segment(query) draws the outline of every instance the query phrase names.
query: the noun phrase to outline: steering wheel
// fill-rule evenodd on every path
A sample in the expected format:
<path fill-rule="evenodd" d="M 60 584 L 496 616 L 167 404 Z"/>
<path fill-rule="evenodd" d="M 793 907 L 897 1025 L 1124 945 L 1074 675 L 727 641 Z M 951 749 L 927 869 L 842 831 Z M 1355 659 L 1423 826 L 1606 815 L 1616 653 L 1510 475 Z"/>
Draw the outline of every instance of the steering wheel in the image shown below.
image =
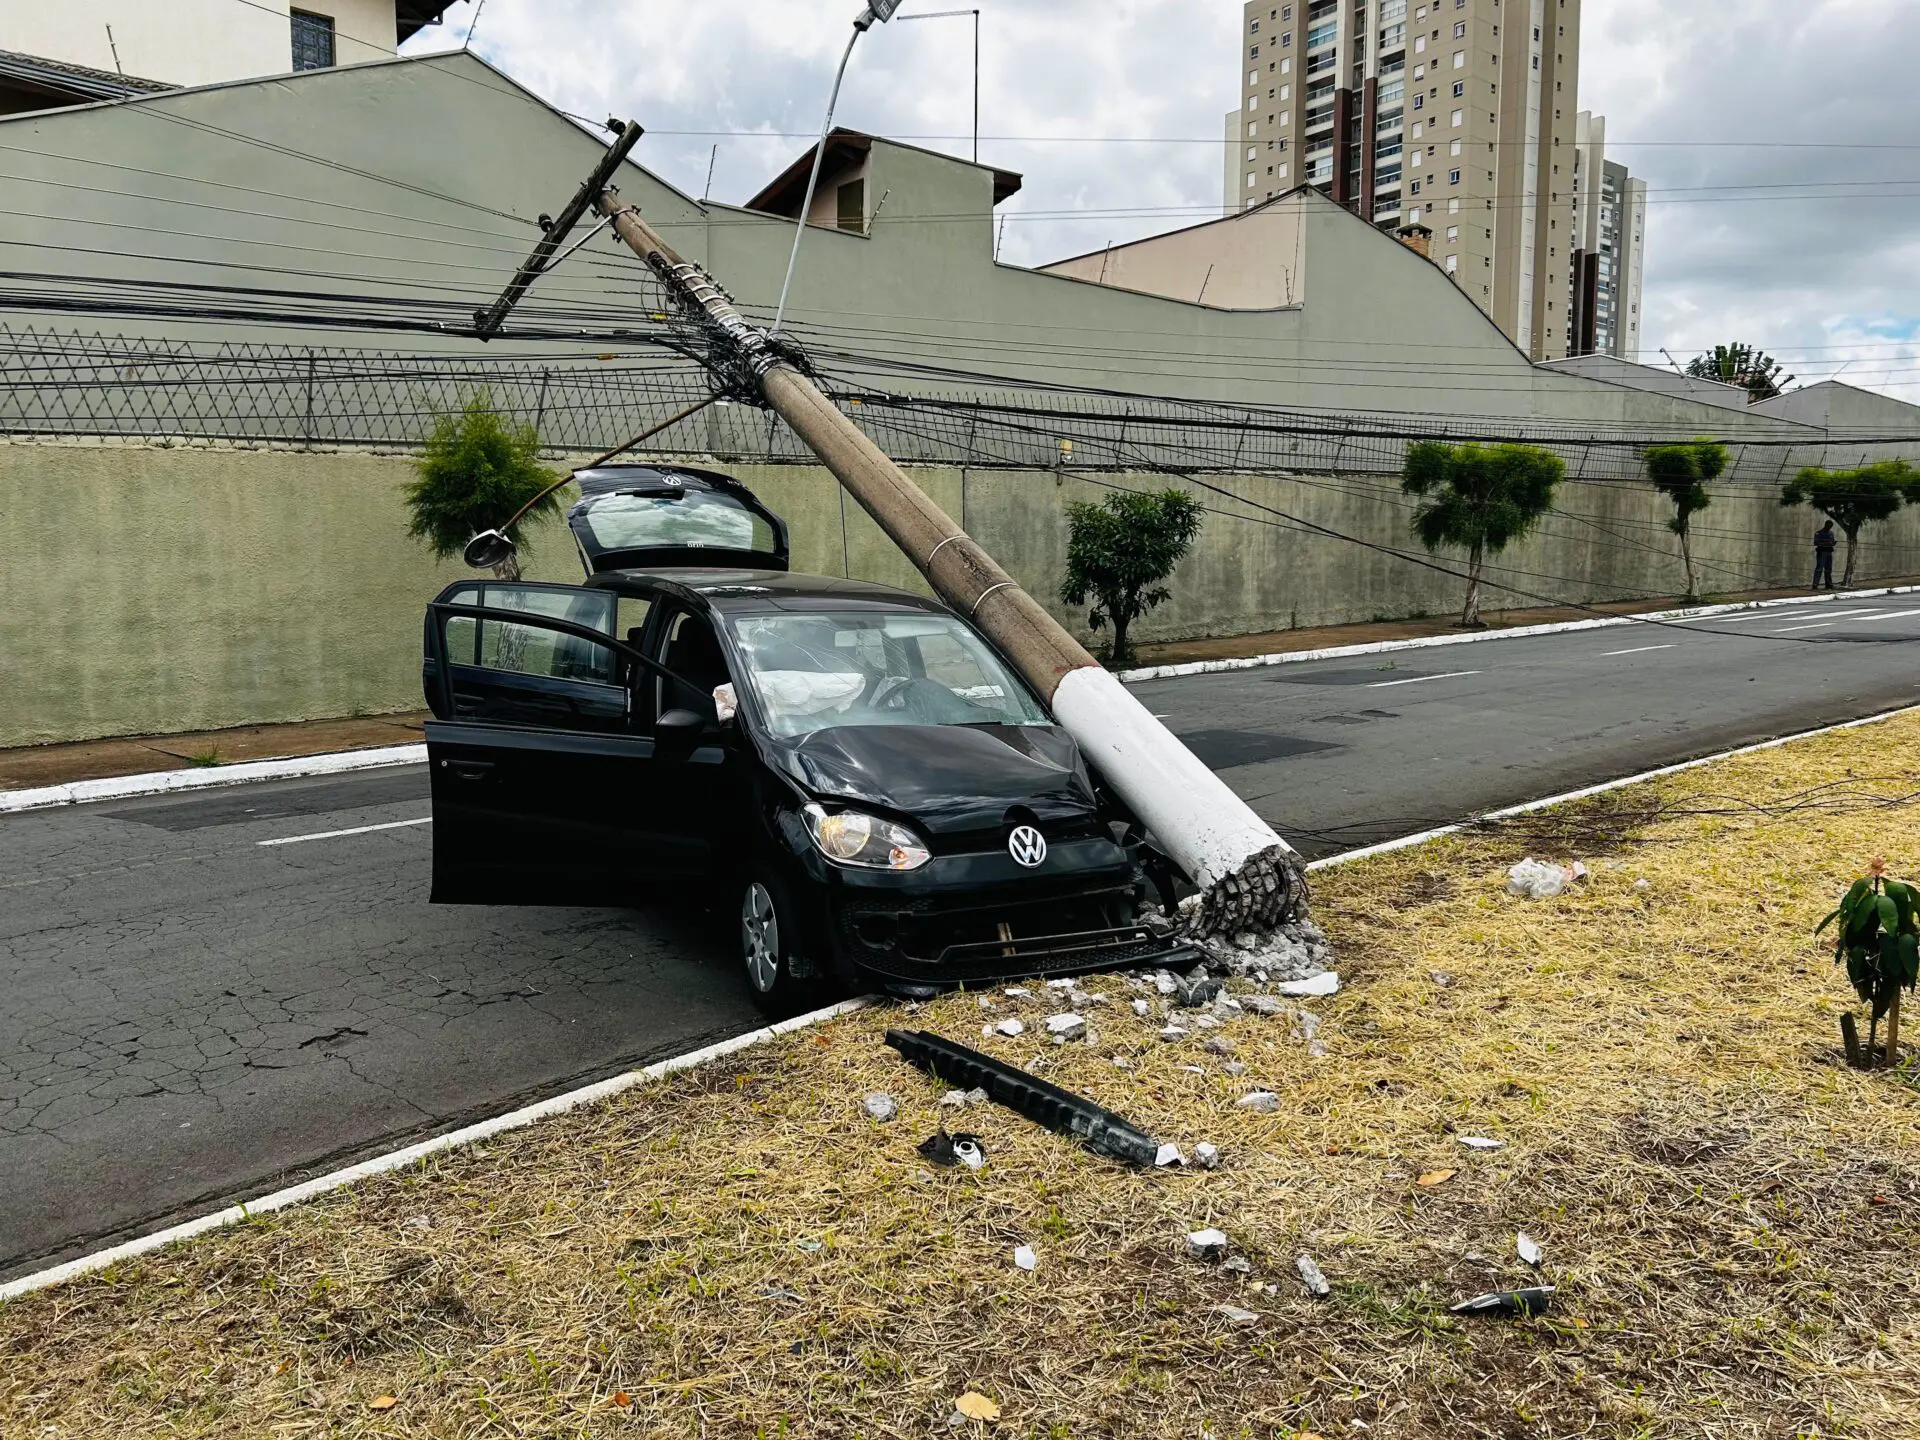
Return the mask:
<path fill-rule="evenodd" d="M 897 711 L 905 708 L 913 685 L 911 678 L 896 676 L 883 676 L 875 682 L 868 704 L 875 710 Z"/>

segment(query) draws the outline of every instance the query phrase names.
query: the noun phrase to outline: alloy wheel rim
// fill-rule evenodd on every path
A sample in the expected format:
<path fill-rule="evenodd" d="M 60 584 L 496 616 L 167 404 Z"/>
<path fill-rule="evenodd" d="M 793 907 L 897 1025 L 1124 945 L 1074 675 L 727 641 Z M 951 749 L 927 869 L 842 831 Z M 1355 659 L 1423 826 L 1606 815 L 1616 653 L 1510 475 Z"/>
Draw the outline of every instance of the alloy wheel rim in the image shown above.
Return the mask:
<path fill-rule="evenodd" d="M 743 947 L 750 981 L 760 993 L 771 993 L 777 984 L 780 952 L 777 915 L 770 894 L 762 884 L 755 882 L 749 886 L 743 905 L 742 916 Z"/>

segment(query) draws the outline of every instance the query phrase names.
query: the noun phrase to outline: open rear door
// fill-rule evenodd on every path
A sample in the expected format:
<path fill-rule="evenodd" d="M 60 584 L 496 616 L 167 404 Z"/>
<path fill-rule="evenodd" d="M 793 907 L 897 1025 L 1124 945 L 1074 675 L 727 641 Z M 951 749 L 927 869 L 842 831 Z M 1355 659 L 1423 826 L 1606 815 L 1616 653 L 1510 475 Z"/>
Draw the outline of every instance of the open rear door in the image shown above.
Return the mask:
<path fill-rule="evenodd" d="M 570 510 L 568 521 L 590 575 L 618 570 L 678 567 L 786 571 L 791 560 L 787 525 L 739 482 L 713 472 L 645 466 L 608 466 L 576 473 L 584 498 Z"/>

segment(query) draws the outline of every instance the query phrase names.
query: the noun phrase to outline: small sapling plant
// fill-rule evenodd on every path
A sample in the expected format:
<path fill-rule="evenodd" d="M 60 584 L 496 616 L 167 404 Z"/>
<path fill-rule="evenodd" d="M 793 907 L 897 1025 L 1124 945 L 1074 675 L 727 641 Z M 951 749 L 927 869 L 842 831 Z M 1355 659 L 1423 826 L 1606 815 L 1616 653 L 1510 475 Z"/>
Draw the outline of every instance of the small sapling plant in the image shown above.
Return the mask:
<path fill-rule="evenodd" d="M 1849 978 L 1861 1000 L 1869 1006 L 1870 1021 L 1867 1047 L 1862 1051 L 1853 1014 L 1844 1015 L 1841 1023 L 1850 1061 L 1863 1068 L 1897 1065 L 1899 1054 L 1900 994 L 1920 985 L 1920 889 L 1887 876 L 1885 860 L 1872 860 L 1868 876 L 1854 883 L 1836 910 L 1820 923 L 1816 935 L 1837 924 L 1835 961 L 1846 966 Z M 1877 1043 L 1881 1020 L 1886 1021 L 1886 1042 L 1883 1048 Z"/>

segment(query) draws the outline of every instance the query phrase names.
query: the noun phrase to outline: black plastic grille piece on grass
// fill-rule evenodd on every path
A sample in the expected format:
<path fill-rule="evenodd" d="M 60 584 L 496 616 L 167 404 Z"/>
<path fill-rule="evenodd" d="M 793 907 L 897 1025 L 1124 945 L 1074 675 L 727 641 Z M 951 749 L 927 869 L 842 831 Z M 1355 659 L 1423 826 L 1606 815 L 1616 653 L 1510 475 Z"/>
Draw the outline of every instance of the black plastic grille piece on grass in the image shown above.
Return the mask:
<path fill-rule="evenodd" d="M 1018 1068 L 931 1033 L 888 1030 L 885 1042 L 917 1067 L 960 1089 L 983 1089 L 996 1102 L 1060 1134 L 1076 1138 L 1094 1152 L 1133 1166 L 1151 1166 L 1158 1155 L 1159 1143 L 1119 1116 L 1073 1093 L 1038 1079 Z"/>

